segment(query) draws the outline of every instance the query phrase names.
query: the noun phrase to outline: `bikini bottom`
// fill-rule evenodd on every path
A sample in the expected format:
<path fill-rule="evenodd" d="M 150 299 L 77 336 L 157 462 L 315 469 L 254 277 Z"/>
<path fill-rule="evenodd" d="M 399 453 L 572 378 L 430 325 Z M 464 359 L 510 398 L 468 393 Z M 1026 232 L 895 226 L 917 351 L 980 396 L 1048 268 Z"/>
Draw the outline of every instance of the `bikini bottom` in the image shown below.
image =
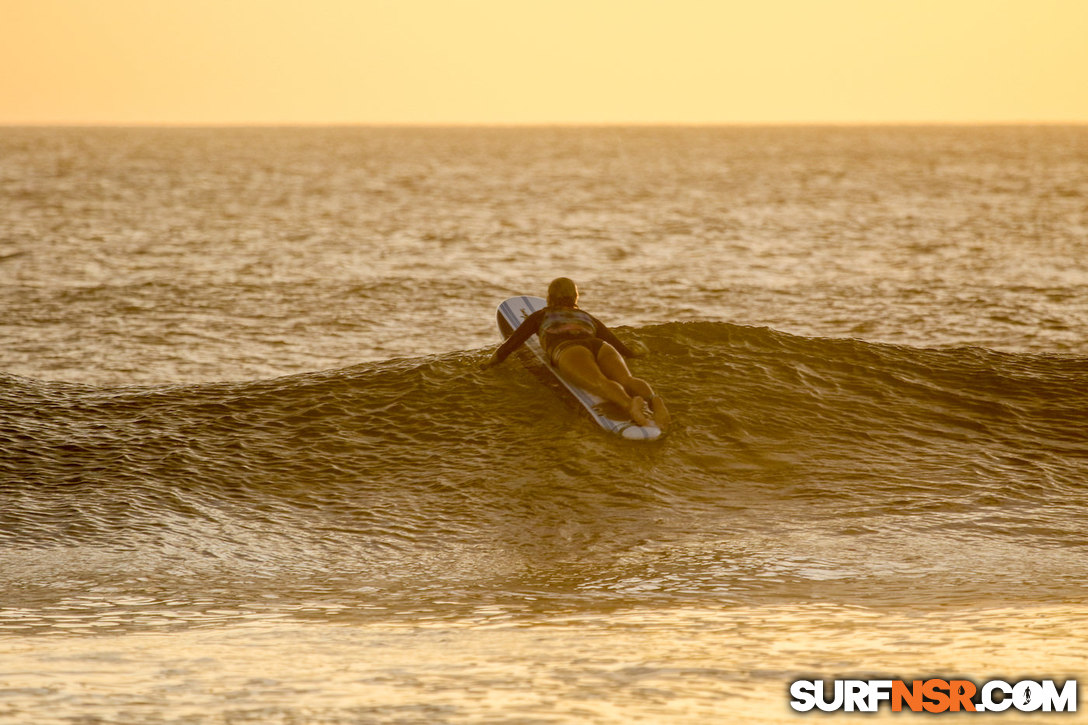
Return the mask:
<path fill-rule="evenodd" d="M 596 337 L 588 337 L 581 338 L 574 338 L 561 341 L 551 349 L 549 359 L 554 366 L 558 366 L 558 358 L 561 352 L 572 346 L 582 346 L 588 348 L 593 354 L 595 359 L 602 346 L 606 344 L 604 341 Z"/>

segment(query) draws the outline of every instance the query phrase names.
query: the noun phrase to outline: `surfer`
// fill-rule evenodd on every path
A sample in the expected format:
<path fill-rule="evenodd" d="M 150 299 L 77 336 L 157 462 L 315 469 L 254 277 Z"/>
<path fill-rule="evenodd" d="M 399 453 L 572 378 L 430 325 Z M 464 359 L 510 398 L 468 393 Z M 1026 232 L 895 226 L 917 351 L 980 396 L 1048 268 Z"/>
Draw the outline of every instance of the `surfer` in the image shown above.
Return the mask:
<path fill-rule="evenodd" d="M 552 281 L 548 289 L 547 306 L 531 314 L 481 367 L 487 369 L 500 363 L 534 333 L 538 333 L 544 352 L 563 377 L 575 385 L 619 406 L 639 426 L 647 425 L 652 418 L 663 431 L 670 420 L 664 400 L 655 394 L 647 382 L 632 375 L 623 359 L 638 356 L 600 321 L 577 306 L 579 294 L 575 283 L 568 278 L 560 277 Z"/>

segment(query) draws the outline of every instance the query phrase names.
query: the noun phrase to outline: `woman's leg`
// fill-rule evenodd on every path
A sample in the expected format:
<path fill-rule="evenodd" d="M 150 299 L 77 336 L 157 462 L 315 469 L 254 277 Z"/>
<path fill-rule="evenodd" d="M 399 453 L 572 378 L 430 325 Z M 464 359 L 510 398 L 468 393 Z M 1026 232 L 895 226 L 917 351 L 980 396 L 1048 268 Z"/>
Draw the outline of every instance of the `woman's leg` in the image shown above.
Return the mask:
<path fill-rule="evenodd" d="M 663 430 L 670 423 L 670 417 L 663 398 L 655 395 L 653 390 L 647 382 L 639 378 L 634 377 L 629 370 L 624 359 L 617 350 L 605 342 L 597 352 L 597 361 L 600 369 L 605 376 L 619 383 L 631 395 L 641 397 L 650 402 L 654 419 Z"/>
<path fill-rule="evenodd" d="M 619 406 L 628 413 L 637 425 L 645 425 L 650 421 L 644 412 L 645 402 L 639 395 L 630 396 L 621 383 L 608 377 L 603 371 L 592 351 L 581 345 L 568 345 L 565 349 L 561 350 L 556 360 L 560 373 L 569 381 Z"/>

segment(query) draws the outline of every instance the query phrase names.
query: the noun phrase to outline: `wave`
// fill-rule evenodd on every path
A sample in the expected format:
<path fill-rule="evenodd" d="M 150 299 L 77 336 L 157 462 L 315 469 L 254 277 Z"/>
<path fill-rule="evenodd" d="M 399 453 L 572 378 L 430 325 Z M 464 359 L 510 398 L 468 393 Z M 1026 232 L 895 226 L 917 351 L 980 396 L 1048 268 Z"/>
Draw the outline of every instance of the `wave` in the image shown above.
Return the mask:
<path fill-rule="evenodd" d="M 693 322 L 619 330 L 646 342 L 652 354 L 630 364 L 669 400 L 676 426 L 662 442 L 629 443 L 597 430 L 570 401 L 529 374 L 515 357 L 496 370 L 478 371 L 487 350 L 381 362 L 267 380 L 195 385 L 101 388 L 0 375 L 0 492 L 7 503 L 0 512 L 0 537 L 9 547 L 44 547 L 88 542 L 117 548 L 205 540 L 279 557 L 292 548 L 268 543 L 300 538 L 319 548 L 350 541 L 354 555 L 372 557 L 375 551 L 441 546 L 496 527 L 511 533 L 528 521 L 561 527 L 565 520 L 638 521 L 654 516 L 772 516 L 793 508 L 860 520 L 909 510 L 939 516 L 965 515 L 972 526 L 998 528 L 1031 519 L 1047 540 L 1080 544 L 1088 465 L 1088 358 L 1000 353 L 978 348 L 930 350 L 845 339 L 818 339 L 723 323 Z M 1047 512 L 1024 517 L 1026 505 Z"/>

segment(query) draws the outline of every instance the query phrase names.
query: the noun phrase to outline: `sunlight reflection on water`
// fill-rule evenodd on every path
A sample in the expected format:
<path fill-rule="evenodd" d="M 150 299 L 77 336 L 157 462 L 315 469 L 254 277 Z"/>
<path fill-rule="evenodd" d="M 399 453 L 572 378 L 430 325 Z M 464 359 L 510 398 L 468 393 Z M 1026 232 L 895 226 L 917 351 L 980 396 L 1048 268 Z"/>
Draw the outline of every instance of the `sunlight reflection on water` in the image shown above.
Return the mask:
<path fill-rule="evenodd" d="M 485 607 L 464 620 L 344 625 L 262 616 L 165 633 L 112 634 L 103 628 L 91 636 L 6 637 L 0 659 L 4 714 L 18 722 L 55 723 L 101 719 L 115 723 L 204 722 L 479 722 L 509 718 L 530 722 L 789 722 L 799 717 L 788 708 L 788 684 L 795 679 L 814 677 L 957 675 L 978 681 L 998 677 L 1068 677 L 1084 667 L 1079 644 L 1088 636 L 1088 611 L 1083 606 L 966 610 L 932 613 L 884 612 L 858 607 L 813 604 L 748 608 L 633 609 L 610 612 L 571 611 L 530 622 L 504 622 L 502 607 Z"/>

